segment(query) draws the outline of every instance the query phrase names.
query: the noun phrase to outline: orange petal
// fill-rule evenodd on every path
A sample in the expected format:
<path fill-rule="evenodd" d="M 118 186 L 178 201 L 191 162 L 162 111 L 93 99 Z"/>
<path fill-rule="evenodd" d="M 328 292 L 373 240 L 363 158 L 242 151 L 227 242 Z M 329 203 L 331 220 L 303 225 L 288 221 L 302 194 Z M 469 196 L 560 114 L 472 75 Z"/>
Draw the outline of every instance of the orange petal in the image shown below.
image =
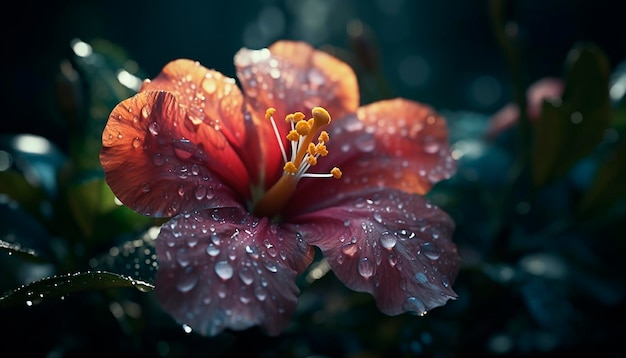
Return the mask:
<path fill-rule="evenodd" d="M 182 211 L 235 204 L 248 191 L 248 178 L 247 173 L 237 154 L 219 130 L 205 124 L 193 125 L 189 118 L 187 109 L 179 105 L 174 95 L 164 91 L 149 91 L 140 93 L 120 103 L 113 109 L 103 133 L 102 140 L 103 146 L 100 158 L 109 185 L 117 197 L 126 205 L 143 214 L 158 216 L 170 216 Z"/>
<path fill-rule="evenodd" d="M 384 182 L 384 186 L 394 187 L 409 193 L 424 194 L 430 190 L 434 184 L 453 175 L 456 169 L 456 163 L 451 156 L 448 140 L 448 133 L 445 119 L 428 106 L 414 101 L 403 99 L 395 99 L 377 102 L 360 108 L 357 113 L 366 128 L 366 132 L 371 132 L 374 136 L 375 146 L 372 150 L 375 156 L 370 163 L 371 168 L 366 172 L 357 171 L 355 179 L 359 176 L 367 175 L 374 180 Z M 346 175 L 353 175 L 348 168 L 342 168 Z"/>

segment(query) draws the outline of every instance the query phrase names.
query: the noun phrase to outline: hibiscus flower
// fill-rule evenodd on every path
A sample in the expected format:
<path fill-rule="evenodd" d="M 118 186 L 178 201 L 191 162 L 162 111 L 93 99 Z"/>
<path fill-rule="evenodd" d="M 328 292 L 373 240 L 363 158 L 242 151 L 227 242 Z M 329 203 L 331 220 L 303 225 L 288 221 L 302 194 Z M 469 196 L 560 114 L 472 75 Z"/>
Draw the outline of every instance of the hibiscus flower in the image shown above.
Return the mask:
<path fill-rule="evenodd" d="M 422 197 L 436 182 L 450 177 L 456 169 L 448 147 L 446 120 L 426 105 L 398 97 L 359 107 L 359 92 L 355 74 L 347 64 L 302 42 L 280 41 L 262 50 L 241 49 L 233 58 L 241 89 L 235 80 L 186 58 L 169 62 L 155 79 L 144 81 L 139 93 L 114 107 L 103 133 L 101 159 L 107 182 L 120 201 L 143 215 L 172 218 L 162 225 L 155 244 L 159 264 L 155 285 L 156 297 L 164 309 L 177 321 L 205 335 L 215 335 L 226 329 L 241 330 L 258 325 L 269 335 L 278 335 L 284 330 L 296 308 L 299 289 L 295 279 L 312 264 L 317 246 L 339 280 L 352 290 L 370 293 L 381 311 L 389 316 L 411 311 L 420 315 L 457 297 L 451 287 L 459 269 L 459 257 L 452 239 L 455 223 L 446 213 Z"/>

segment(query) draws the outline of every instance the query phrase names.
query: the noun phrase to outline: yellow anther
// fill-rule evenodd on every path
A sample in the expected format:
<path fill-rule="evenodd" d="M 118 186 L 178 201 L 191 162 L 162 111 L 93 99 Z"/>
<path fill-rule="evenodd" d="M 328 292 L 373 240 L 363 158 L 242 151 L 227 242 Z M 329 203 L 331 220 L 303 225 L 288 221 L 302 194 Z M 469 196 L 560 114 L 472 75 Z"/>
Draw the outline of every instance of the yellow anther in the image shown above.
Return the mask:
<path fill-rule="evenodd" d="M 310 156 L 313 156 L 317 154 L 316 145 L 312 143 L 309 143 L 309 145 L 307 151 Z"/>
<path fill-rule="evenodd" d="M 288 123 L 294 122 L 294 114 L 287 114 L 285 118 L 285 122 Z"/>
<path fill-rule="evenodd" d="M 298 169 L 293 162 L 290 161 L 286 163 L 283 168 L 284 171 L 291 174 L 295 174 L 296 173 Z"/>
<path fill-rule="evenodd" d="M 300 137 L 300 134 L 295 130 L 291 130 L 286 137 L 289 141 L 298 141 Z"/>
<path fill-rule="evenodd" d="M 307 163 L 311 166 L 315 166 L 317 163 L 317 158 L 314 156 L 309 155 L 307 158 Z"/>
<path fill-rule="evenodd" d="M 271 118 L 276 111 L 276 109 L 271 107 L 266 110 L 265 119 L 268 120 Z"/>
<path fill-rule="evenodd" d="M 303 136 L 308 135 L 311 129 L 311 126 L 307 123 L 309 122 L 301 120 L 296 123 L 295 129 L 298 133 L 298 134 Z"/>
<path fill-rule="evenodd" d="M 293 115 L 294 121 L 300 121 L 304 119 L 305 117 L 305 115 L 301 112 L 295 112 Z"/>
<path fill-rule="evenodd" d="M 341 178 L 342 174 L 341 170 L 339 168 L 335 167 L 330 171 L 330 173 L 333 177 L 334 178 L 338 179 Z"/>
<path fill-rule="evenodd" d="M 322 141 L 315 146 L 315 150 L 316 154 L 318 154 L 323 157 L 327 155 L 329 153 L 324 143 Z"/>
<path fill-rule="evenodd" d="M 315 107 L 312 109 L 312 113 L 314 120 L 315 118 L 315 124 L 319 126 L 327 124 L 331 122 L 331 118 L 330 115 L 327 110 L 321 107 Z"/>
<path fill-rule="evenodd" d="M 329 136 L 327 132 L 326 131 L 322 131 L 319 136 L 318 139 L 319 142 L 323 142 L 325 143 L 329 141 Z"/>

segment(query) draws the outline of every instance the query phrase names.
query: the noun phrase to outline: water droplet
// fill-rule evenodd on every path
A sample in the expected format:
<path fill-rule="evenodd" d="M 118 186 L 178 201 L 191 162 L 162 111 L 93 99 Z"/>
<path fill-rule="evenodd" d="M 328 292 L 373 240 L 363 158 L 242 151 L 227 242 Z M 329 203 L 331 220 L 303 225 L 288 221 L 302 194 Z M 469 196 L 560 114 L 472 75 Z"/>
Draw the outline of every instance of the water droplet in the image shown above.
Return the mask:
<path fill-rule="evenodd" d="M 215 92 L 217 88 L 217 84 L 215 79 L 211 76 L 207 76 L 203 81 L 202 83 L 202 87 L 204 91 L 208 94 L 211 94 Z"/>
<path fill-rule="evenodd" d="M 205 197 L 207 190 L 204 186 L 200 185 L 196 188 L 194 195 L 197 200 L 201 200 Z"/>
<path fill-rule="evenodd" d="M 278 268 L 275 263 L 268 260 L 267 259 L 264 263 L 264 265 L 268 271 L 272 272 L 274 273 L 278 271 Z"/>
<path fill-rule="evenodd" d="M 145 193 L 149 192 L 151 189 L 149 183 L 143 183 L 141 187 L 141 191 Z"/>
<path fill-rule="evenodd" d="M 257 286 L 254 291 L 255 291 L 255 295 L 259 301 L 263 301 L 267 298 L 267 294 L 266 290 L 265 290 L 259 286 Z"/>
<path fill-rule="evenodd" d="M 440 149 L 440 145 L 439 144 L 435 138 L 431 136 L 426 136 L 423 141 L 423 146 L 424 152 L 425 152 L 429 154 L 433 154 L 437 153 Z"/>
<path fill-rule="evenodd" d="M 342 253 L 350 257 L 354 256 L 354 255 L 357 251 L 358 247 L 357 247 L 356 243 L 352 242 L 346 242 L 348 243 L 344 243 L 341 248 Z"/>
<path fill-rule="evenodd" d="M 181 139 L 173 142 L 174 152 L 176 156 L 183 160 L 186 160 L 192 157 L 197 147 L 189 140 L 185 139 Z"/>
<path fill-rule="evenodd" d="M 422 272 L 417 272 L 414 277 L 417 282 L 422 283 L 427 283 L 428 281 L 428 279 L 426 275 Z"/>
<path fill-rule="evenodd" d="M 380 238 L 381 247 L 382 246 L 387 249 L 391 249 L 392 248 L 396 245 L 397 239 L 396 237 L 388 232 L 383 232 Z"/>
<path fill-rule="evenodd" d="M 253 282 L 253 274 L 251 270 L 247 267 L 243 267 L 239 272 L 239 276 L 242 282 L 246 285 L 251 285 Z"/>
<path fill-rule="evenodd" d="M 232 266 L 226 261 L 220 261 L 216 263 L 214 268 L 216 273 L 222 280 L 226 280 L 230 279 L 233 275 L 234 271 Z"/>
<path fill-rule="evenodd" d="M 246 253 L 255 260 L 259 258 L 259 251 L 257 247 L 255 246 L 247 245 L 245 248 Z"/>
<path fill-rule="evenodd" d="M 154 136 L 156 136 L 159 134 L 160 128 L 159 124 L 157 122 L 153 122 L 148 125 L 148 129 L 150 133 Z"/>
<path fill-rule="evenodd" d="M 418 315 L 422 316 L 426 314 L 426 309 L 424 303 L 419 299 L 415 297 L 411 296 L 412 297 L 408 297 L 404 305 L 404 309 L 408 311 L 413 311 L 417 313 Z"/>
<path fill-rule="evenodd" d="M 367 257 L 365 257 L 360 259 L 358 263 L 358 271 L 361 276 L 367 279 L 373 275 L 375 270 L 375 266 L 371 263 Z"/>
<path fill-rule="evenodd" d="M 421 244 L 421 253 L 422 253 L 428 258 L 432 260 L 436 260 L 440 258 L 441 253 L 439 249 L 436 246 L 429 242 L 426 242 Z"/>
<path fill-rule="evenodd" d="M 183 248 L 182 248 L 177 251 L 176 255 L 176 259 L 178 263 L 181 267 L 185 267 L 189 265 L 190 261 L 189 253 L 188 253 L 187 249 Z"/>
<path fill-rule="evenodd" d="M 141 145 L 141 139 L 139 137 L 135 137 L 132 142 L 132 147 L 136 149 L 137 147 L 138 149 Z"/>
<path fill-rule="evenodd" d="M 213 257 L 217 256 L 220 252 L 220 249 L 212 243 L 211 243 L 207 246 L 206 250 L 207 254 Z"/>
<path fill-rule="evenodd" d="M 146 105 L 147 106 L 143 106 L 141 110 L 141 114 L 144 119 L 146 119 L 150 116 L 151 112 L 151 107 Z"/>
<path fill-rule="evenodd" d="M 176 288 L 181 292 L 188 292 L 192 290 L 196 285 L 198 281 L 198 276 L 188 267 L 185 271 L 185 275 L 179 278 L 176 283 Z"/>
<path fill-rule="evenodd" d="M 378 223 L 382 223 L 383 222 L 382 215 L 381 217 L 380 213 L 374 213 L 374 218 Z"/>
<path fill-rule="evenodd" d="M 178 195 L 182 197 L 185 193 L 185 189 L 183 185 L 181 185 L 183 184 L 179 185 L 177 191 Z"/>
<path fill-rule="evenodd" d="M 194 175 L 198 175 L 200 171 L 199 166 L 197 164 L 193 164 L 191 167 L 191 173 Z"/>

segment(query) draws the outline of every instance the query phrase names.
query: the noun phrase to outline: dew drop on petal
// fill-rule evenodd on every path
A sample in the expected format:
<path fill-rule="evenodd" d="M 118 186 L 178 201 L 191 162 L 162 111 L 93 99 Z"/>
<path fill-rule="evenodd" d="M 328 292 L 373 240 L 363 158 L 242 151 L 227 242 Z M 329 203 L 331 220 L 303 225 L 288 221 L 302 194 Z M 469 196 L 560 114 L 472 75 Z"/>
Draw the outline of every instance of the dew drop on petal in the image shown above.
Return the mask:
<path fill-rule="evenodd" d="M 186 275 L 177 280 L 176 284 L 176 288 L 181 292 L 188 292 L 192 290 L 196 285 L 198 281 L 198 276 L 191 270 L 188 269 L 184 271 Z"/>
<path fill-rule="evenodd" d="M 157 122 L 153 122 L 148 125 L 148 129 L 150 133 L 154 136 L 156 136 L 159 134 L 160 128 L 159 124 Z"/>
<path fill-rule="evenodd" d="M 357 247 L 356 243 L 352 242 L 346 242 L 348 243 L 344 243 L 341 248 L 342 253 L 350 257 L 354 256 L 357 251 L 358 247 Z"/>
<path fill-rule="evenodd" d="M 385 232 L 381 235 L 380 240 L 381 246 L 387 249 L 392 249 L 396 244 L 397 240 L 395 236 L 387 232 Z"/>
<path fill-rule="evenodd" d="M 366 257 L 360 259 L 358 263 L 358 271 L 361 276 L 367 279 L 367 278 L 371 277 L 374 273 L 375 268 L 372 262 L 370 262 L 368 258 Z"/>
<path fill-rule="evenodd" d="M 144 106 L 143 106 L 141 110 L 141 114 L 144 119 L 146 119 L 150 116 L 151 112 L 151 110 L 150 106 L 146 106 L 148 105 Z"/>
<path fill-rule="evenodd" d="M 427 283 L 428 281 L 428 279 L 426 275 L 422 272 L 417 272 L 414 277 L 417 282 L 422 283 Z"/>
<path fill-rule="evenodd" d="M 230 279 L 233 275 L 234 271 L 232 266 L 226 261 L 220 261 L 215 264 L 215 265 L 214 269 L 216 273 L 222 280 L 226 280 Z"/>
<path fill-rule="evenodd" d="M 435 138 L 431 136 L 426 136 L 424 139 L 423 143 L 423 147 L 424 151 L 425 152 L 429 154 L 434 154 L 438 152 L 440 148 L 439 144 Z"/>
<path fill-rule="evenodd" d="M 141 139 L 139 137 L 135 137 L 132 142 L 132 147 L 136 149 L 137 147 L 138 149 L 141 145 Z"/>
<path fill-rule="evenodd" d="M 206 251 L 209 256 L 210 256 L 214 257 L 220 254 L 220 249 L 212 243 L 211 243 L 207 246 Z"/>
<path fill-rule="evenodd" d="M 259 251 L 257 247 L 255 246 L 247 245 L 245 248 L 246 253 L 252 258 L 256 260 L 257 259 L 259 258 Z"/>
<path fill-rule="evenodd" d="M 265 266 L 267 270 L 274 273 L 278 271 L 278 269 L 276 265 L 272 262 L 268 260 L 264 262 L 264 266 Z"/>
<path fill-rule="evenodd" d="M 267 291 L 262 288 L 259 286 L 257 286 L 254 291 L 255 291 L 255 295 L 258 300 L 261 301 L 265 301 L 265 300 L 267 297 Z"/>
<path fill-rule="evenodd" d="M 404 309 L 408 311 L 413 311 L 422 316 L 426 313 L 426 309 L 424 303 L 419 299 L 415 297 L 411 296 L 412 297 L 408 297 L 404 305 Z"/>
<path fill-rule="evenodd" d="M 242 282 L 246 285 L 251 285 L 253 282 L 253 274 L 251 270 L 247 267 L 243 267 L 239 272 L 239 276 Z"/>
<path fill-rule="evenodd" d="M 207 190 L 205 186 L 199 185 L 196 189 L 194 195 L 197 200 L 203 200 L 206 195 Z"/>
<path fill-rule="evenodd" d="M 431 243 L 427 242 L 421 244 L 421 253 L 422 253 L 428 258 L 432 260 L 436 260 L 439 259 L 441 253 L 440 252 L 436 247 L 436 246 Z"/>

